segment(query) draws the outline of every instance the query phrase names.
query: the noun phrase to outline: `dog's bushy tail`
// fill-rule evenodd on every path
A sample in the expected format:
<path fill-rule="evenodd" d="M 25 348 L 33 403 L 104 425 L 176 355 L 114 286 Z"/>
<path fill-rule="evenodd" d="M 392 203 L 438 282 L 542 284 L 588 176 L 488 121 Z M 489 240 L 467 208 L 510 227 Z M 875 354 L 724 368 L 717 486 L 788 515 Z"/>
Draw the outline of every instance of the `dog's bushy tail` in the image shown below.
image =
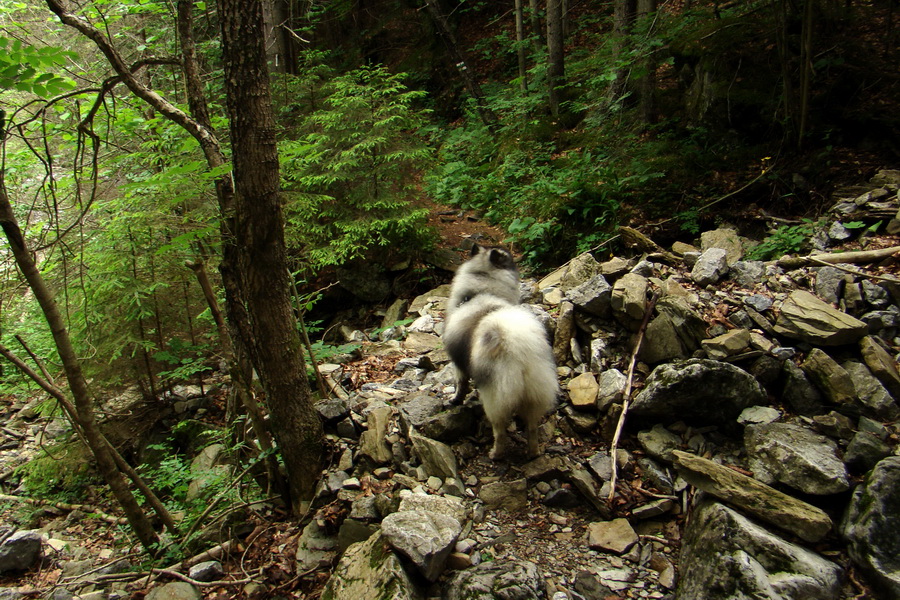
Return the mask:
<path fill-rule="evenodd" d="M 518 415 L 529 422 L 536 422 L 555 407 L 558 388 L 555 366 L 552 353 L 544 327 L 527 307 L 519 305 L 505 307 L 486 315 L 478 324 L 472 336 L 472 378 L 483 397 L 485 410 L 492 423 L 506 421 L 514 415 Z"/>

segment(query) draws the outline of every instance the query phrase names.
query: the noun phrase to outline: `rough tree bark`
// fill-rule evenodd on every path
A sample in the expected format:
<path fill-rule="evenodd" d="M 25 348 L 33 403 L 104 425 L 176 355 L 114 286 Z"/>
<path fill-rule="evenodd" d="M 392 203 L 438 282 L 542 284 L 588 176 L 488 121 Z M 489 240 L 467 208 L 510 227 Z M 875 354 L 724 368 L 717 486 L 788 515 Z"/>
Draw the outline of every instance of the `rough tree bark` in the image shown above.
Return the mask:
<path fill-rule="evenodd" d="M 198 268 L 188 265 L 194 271 L 212 313 L 217 316 L 216 324 L 232 383 L 232 390 L 226 415 L 231 424 L 239 411 L 239 405 L 246 409 L 261 450 L 267 453 L 273 446 L 270 433 L 265 425 L 264 416 L 251 390 L 252 368 L 248 349 L 252 335 L 239 281 L 237 263 L 238 250 L 235 236 L 234 209 L 234 190 L 229 179 L 216 182 L 218 201 L 221 215 L 220 230 L 222 241 L 222 257 L 220 271 L 225 291 L 229 328 L 222 322 L 217 300 L 206 275 L 203 252 L 198 249 L 199 260 L 196 264 Z M 188 103 L 193 117 L 206 129 L 213 130 L 199 69 L 193 33 L 193 2 L 189 0 L 177 0 L 177 24 Z M 270 488 L 286 497 L 286 485 L 279 473 L 276 458 L 272 455 L 266 459 L 266 470 Z M 225 158 L 220 149 L 210 149 L 208 161 L 211 167 L 224 164 Z"/>
<path fill-rule="evenodd" d="M 525 41 L 525 34 L 524 15 L 523 0 L 515 0 L 514 6 L 515 16 L 517 51 L 518 69 L 520 81 L 520 90 L 527 91 L 528 87 L 527 78 L 527 74 Z"/>
<path fill-rule="evenodd" d="M 227 110 L 230 122 L 235 188 L 236 235 L 239 246 L 238 266 L 254 339 L 252 350 L 272 418 L 272 429 L 280 448 L 288 475 L 293 510 L 299 515 L 307 508 L 320 474 L 323 434 L 322 423 L 313 407 L 300 338 L 297 331 L 291 302 L 284 236 L 284 220 L 279 192 L 279 168 L 263 31 L 264 24 L 261 0 L 219 0 Z"/>
<path fill-rule="evenodd" d="M 548 70 L 549 102 L 551 114 L 557 118 L 560 114 L 560 106 L 564 97 L 565 77 L 563 19 L 563 5 L 562 0 L 547 0 L 547 13 L 546 20 L 547 26 Z"/>

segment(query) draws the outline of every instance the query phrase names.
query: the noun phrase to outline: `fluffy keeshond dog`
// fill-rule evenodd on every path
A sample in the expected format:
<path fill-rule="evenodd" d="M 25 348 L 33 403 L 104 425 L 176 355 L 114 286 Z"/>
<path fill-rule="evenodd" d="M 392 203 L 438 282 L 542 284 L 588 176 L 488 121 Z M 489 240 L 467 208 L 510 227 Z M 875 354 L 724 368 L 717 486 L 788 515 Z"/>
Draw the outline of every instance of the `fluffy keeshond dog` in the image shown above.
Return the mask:
<path fill-rule="evenodd" d="M 503 456 L 508 442 L 506 429 L 514 416 L 519 416 L 525 423 L 529 457 L 538 456 L 538 427 L 542 418 L 555 407 L 558 388 L 554 359 L 545 328 L 528 307 L 520 304 L 519 273 L 511 254 L 502 248 L 487 248 L 475 245 L 472 250 L 470 259 L 461 265 L 453 279 L 445 317 L 444 344 L 458 371 L 457 393 L 454 402 L 462 401 L 469 392 L 469 379 L 474 382 L 493 430 L 494 442 L 490 457 L 495 460 Z"/>

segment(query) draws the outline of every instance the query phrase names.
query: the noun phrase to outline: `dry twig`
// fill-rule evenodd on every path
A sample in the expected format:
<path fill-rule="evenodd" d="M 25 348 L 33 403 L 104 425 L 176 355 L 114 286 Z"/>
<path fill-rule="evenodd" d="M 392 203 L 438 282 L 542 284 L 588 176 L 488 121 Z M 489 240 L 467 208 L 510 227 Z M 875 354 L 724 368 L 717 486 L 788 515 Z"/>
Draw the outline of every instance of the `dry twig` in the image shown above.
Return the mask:
<path fill-rule="evenodd" d="M 615 496 L 617 477 L 617 463 L 616 456 L 618 443 L 629 407 L 636 362 L 644 339 L 644 334 L 659 296 L 659 292 L 655 290 L 646 305 L 644 317 L 640 327 L 634 349 L 631 356 L 628 372 L 626 386 L 623 396 L 623 404 L 613 439 L 610 448 L 611 474 L 608 502 L 611 504 Z"/>

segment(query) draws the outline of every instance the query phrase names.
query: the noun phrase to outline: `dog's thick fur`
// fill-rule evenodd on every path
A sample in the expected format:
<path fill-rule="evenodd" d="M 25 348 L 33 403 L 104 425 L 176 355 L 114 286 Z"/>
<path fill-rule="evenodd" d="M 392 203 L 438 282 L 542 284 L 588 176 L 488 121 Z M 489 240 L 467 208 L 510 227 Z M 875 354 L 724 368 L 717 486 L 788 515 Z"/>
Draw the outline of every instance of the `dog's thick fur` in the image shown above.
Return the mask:
<path fill-rule="evenodd" d="M 471 258 L 459 268 L 451 286 L 443 337 L 447 351 L 458 370 L 456 402 L 463 400 L 469 391 L 469 378 L 474 381 L 494 435 L 494 445 L 490 455 L 493 460 L 502 457 L 508 442 L 506 430 L 513 417 L 518 415 L 525 423 L 529 456 L 538 455 L 538 426 L 542 418 L 555 407 L 558 385 L 554 360 L 545 329 L 528 307 L 520 304 L 519 275 L 512 256 L 504 249 L 474 246 Z"/>

